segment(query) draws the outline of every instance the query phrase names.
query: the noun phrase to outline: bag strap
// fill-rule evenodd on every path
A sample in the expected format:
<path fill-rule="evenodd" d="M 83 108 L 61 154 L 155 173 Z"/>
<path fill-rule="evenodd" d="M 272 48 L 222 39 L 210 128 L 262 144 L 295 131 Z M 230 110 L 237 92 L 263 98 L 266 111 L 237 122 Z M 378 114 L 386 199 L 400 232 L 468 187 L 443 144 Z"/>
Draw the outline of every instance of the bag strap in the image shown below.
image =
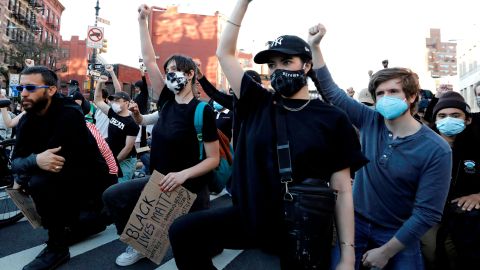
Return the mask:
<path fill-rule="evenodd" d="M 199 160 L 203 160 L 204 145 L 203 144 L 203 117 L 205 106 L 208 104 L 205 102 L 199 102 L 196 107 L 195 111 L 194 120 L 194 124 L 197 135 L 197 139 L 199 143 L 199 153 L 200 151 Z"/>
<path fill-rule="evenodd" d="M 276 105 L 276 112 L 275 117 L 276 125 L 277 151 L 278 165 L 281 183 L 285 185 L 285 189 L 284 200 L 291 201 L 293 200 L 293 195 L 289 192 L 288 185 L 289 183 L 293 182 L 292 174 L 292 170 L 290 150 L 289 139 L 288 141 L 285 110 L 282 110 L 281 105 L 282 101 L 281 98 L 277 98 Z"/>

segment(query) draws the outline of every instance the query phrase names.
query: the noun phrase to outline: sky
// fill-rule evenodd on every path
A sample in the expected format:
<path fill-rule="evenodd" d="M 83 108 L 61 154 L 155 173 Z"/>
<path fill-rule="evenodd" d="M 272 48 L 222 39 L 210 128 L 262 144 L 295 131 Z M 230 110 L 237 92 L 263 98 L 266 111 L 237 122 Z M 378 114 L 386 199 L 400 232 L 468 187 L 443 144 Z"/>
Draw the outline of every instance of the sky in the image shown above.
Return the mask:
<path fill-rule="evenodd" d="M 399 1 L 377 0 L 294 0 L 252 0 L 241 27 L 238 48 L 254 54 L 263 49 L 265 42 L 284 34 L 293 34 L 306 39 L 308 28 L 318 23 L 324 24 L 328 31 L 322 42 L 322 50 L 327 64 L 336 82 L 345 89 L 351 86 L 358 92 L 368 85 L 368 70 L 376 71 L 382 68 L 381 60 L 389 59 L 389 67 L 408 67 L 419 74 L 422 88 L 434 90 L 436 81 L 431 79 L 426 69 L 426 59 L 425 38 L 429 36 L 429 28 L 441 28 L 442 41 L 455 40 L 462 41 L 480 35 L 480 15 L 478 11 L 479 3 L 475 0 L 407 0 Z M 100 10 L 99 17 L 110 20 L 111 26 L 98 24 L 105 27 L 105 37 L 109 41 L 108 53 L 102 55 L 110 64 L 121 63 L 136 67 L 141 54 L 138 30 L 137 11 L 138 6 L 143 3 L 158 6 L 178 5 L 180 12 L 204 14 L 212 14 L 217 10 L 228 17 L 237 0 L 100 0 Z M 62 17 L 61 34 L 64 40 L 69 40 L 71 36 L 78 35 L 83 40 L 86 36 L 88 25 L 94 25 L 96 0 L 59 0 L 65 7 Z M 457 77 L 442 80 L 457 85 Z"/>

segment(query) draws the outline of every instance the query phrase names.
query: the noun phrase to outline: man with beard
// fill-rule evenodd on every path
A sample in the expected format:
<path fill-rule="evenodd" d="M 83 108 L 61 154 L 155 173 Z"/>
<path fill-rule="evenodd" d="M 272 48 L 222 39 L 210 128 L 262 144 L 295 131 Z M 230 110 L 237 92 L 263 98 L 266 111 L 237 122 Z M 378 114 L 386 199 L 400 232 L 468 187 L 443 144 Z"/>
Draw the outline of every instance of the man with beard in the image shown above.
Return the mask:
<path fill-rule="evenodd" d="M 15 177 L 15 188 L 24 190 L 30 194 L 35 203 L 37 211 L 41 217 L 43 227 L 48 230 L 48 239 L 46 248 L 30 263 L 22 269 L 52 269 L 69 260 L 70 256 L 68 247 L 70 234 L 80 220 L 80 213 L 84 213 L 102 206 L 101 197 L 102 192 L 105 188 L 103 184 L 108 176 L 108 167 L 99 151 L 95 140 L 88 130 L 82 113 L 79 106 L 74 102 L 57 93 L 58 78 L 54 72 L 42 66 L 28 67 L 20 73 L 20 85 L 16 87 L 21 93 L 23 107 L 28 112 L 19 120 L 17 137 L 12 160 L 12 167 Z M 89 170 L 85 170 L 85 161 L 88 161 Z"/>

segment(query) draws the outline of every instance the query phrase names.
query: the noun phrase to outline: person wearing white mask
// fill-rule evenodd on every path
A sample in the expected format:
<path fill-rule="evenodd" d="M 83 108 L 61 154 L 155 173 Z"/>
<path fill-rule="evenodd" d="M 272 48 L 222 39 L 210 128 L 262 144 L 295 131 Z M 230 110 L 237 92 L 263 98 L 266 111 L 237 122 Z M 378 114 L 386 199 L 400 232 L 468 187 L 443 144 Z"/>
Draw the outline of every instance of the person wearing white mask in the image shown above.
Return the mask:
<path fill-rule="evenodd" d="M 162 12 L 166 9 L 141 5 L 138 9 L 138 19 L 140 34 L 140 40 L 143 60 L 148 71 L 152 89 L 152 100 L 158 100 L 157 105 L 158 111 L 143 116 L 137 103 L 131 102 L 129 108 L 137 124 L 146 125 L 154 125 L 151 134 L 150 167 L 151 173 L 155 170 L 165 175 L 157 187 L 162 191 L 168 193 L 182 186 L 197 195 L 190 212 L 209 209 L 209 196 L 208 183 L 213 177 L 213 171 L 219 164 L 219 145 L 213 110 L 210 106 L 205 106 L 203 114 L 202 142 L 199 142 L 194 124 L 194 118 L 197 106 L 201 102 L 194 97 L 195 92 L 196 65 L 190 57 L 177 54 L 170 56 L 164 63 L 162 72 L 158 65 L 147 24 L 151 20 L 152 11 Z M 144 187 L 148 181 L 148 176 L 112 186 L 104 192 L 103 197 L 107 210 L 116 226 L 119 236 L 123 231 Z M 126 246 L 125 251 L 116 258 L 115 263 L 119 266 L 130 266 L 146 256 L 130 246 Z M 199 150 L 203 146 L 204 159 L 200 159 Z"/>
<path fill-rule="evenodd" d="M 107 105 L 102 96 L 101 85 L 109 79 L 105 76 L 101 76 L 97 81 L 97 85 L 95 90 L 94 101 L 98 109 L 99 109 L 109 117 L 108 135 L 107 142 L 117 160 L 118 160 L 121 169 L 118 180 L 119 182 L 123 182 L 132 179 L 135 169 L 137 159 L 136 157 L 135 140 L 140 128 L 135 122 L 128 109 L 131 99 L 129 95 L 125 92 L 120 91 L 108 97 L 110 101 L 111 106 Z"/>

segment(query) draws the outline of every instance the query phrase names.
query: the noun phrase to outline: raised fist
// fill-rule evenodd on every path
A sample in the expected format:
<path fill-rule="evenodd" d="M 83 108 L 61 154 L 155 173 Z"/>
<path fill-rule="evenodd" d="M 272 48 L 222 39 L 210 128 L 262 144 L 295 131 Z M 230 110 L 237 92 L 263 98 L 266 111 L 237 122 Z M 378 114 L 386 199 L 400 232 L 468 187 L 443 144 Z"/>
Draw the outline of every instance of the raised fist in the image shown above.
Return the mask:
<path fill-rule="evenodd" d="M 326 33 L 326 29 L 324 25 L 320 23 L 316 25 L 310 28 L 309 27 L 308 39 L 308 43 L 311 47 L 312 46 L 318 45 Z"/>
<path fill-rule="evenodd" d="M 151 8 L 145 4 L 143 4 L 139 6 L 138 11 L 139 14 L 138 17 L 139 20 L 146 20 L 146 19 L 151 13 Z"/>
<path fill-rule="evenodd" d="M 99 78 L 98 76 L 97 83 L 103 83 L 108 81 L 109 80 L 108 76 L 104 75 L 101 75 Z"/>
<path fill-rule="evenodd" d="M 34 60 L 30 59 L 25 59 L 25 65 L 28 67 L 33 67 L 34 65 Z"/>
<path fill-rule="evenodd" d="M 105 70 L 110 73 L 113 72 L 113 66 L 109 64 L 105 66 Z"/>

